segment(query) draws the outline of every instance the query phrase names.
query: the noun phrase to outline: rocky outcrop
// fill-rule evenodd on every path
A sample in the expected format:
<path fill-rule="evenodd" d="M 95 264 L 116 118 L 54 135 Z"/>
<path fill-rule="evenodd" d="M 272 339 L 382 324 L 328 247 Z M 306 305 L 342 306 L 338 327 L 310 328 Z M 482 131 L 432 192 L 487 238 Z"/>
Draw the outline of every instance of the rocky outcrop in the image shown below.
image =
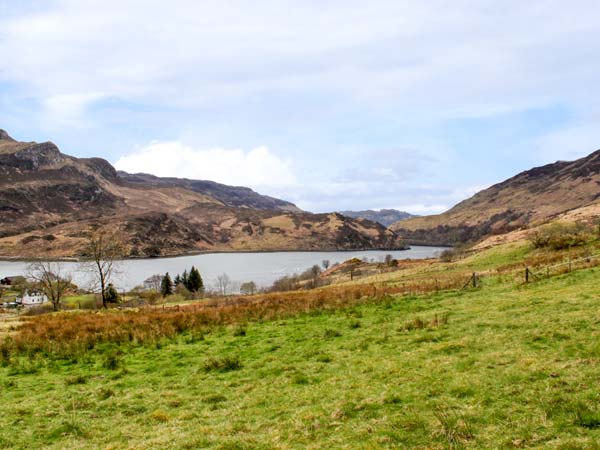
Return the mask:
<path fill-rule="evenodd" d="M 0 153 L 0 165 L 6 172 L 10 169 L 16 169 L 22 171 L 35 171 L 45 166 L 54 166 L 60 164 L 65 160 L 65 156 L 61 154 L 58 148 L 50 142 L 39 144 L 33 144 L 22 146 L 14 152 L 6 152 Z"/>
<path fill-rule="evenodd" d="M 0 140 L 14 141 L 14 140 L 5 130 L 1 129 L 0 130 Z"/>

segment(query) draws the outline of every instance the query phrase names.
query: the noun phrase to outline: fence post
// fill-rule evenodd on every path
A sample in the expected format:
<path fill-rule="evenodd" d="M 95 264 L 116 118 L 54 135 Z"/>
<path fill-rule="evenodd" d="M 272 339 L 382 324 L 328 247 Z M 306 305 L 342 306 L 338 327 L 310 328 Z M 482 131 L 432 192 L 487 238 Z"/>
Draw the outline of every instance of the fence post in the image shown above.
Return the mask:
<path fill-rule="evenodd" d="M 525 283 L 529 283 L 529 273 L 530 275 L 529 269 L 530 268 L 526 267 L 525 272 Z"/>
<path fill-rule="evenodd" d="M 474 288 L 478 287 L 477 286 L 477 276 L 476 272 L 473 272 L 472 279 L 472 283 Z"/>

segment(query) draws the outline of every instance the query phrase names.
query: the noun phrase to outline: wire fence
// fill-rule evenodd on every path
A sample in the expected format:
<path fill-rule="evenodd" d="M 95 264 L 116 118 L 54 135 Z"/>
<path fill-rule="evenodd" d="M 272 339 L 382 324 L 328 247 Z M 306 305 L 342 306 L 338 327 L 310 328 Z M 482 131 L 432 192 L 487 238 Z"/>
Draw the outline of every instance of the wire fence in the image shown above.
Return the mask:
<path fill-rule="evenodd" d="M 579 257 L 573 259 L 569 258 L 565 261 L 558 263 L 546 265 L 539 264 L 532 267 L 528 266 L 499 271 L 495 274 L 489 272 L 485 273 L 473 273 L 462 287 L 462 291 L 469 288 L 477 288 L 483 285 L 482 281 L 485 277 L 494 276 L 494 275 L 499 277 L 508 275 L 512 275 L 514 279 L 517 283 L 526 284 L 534 283 L 577 270 L 585 269 L 600 266 L 600 254 Z"/>

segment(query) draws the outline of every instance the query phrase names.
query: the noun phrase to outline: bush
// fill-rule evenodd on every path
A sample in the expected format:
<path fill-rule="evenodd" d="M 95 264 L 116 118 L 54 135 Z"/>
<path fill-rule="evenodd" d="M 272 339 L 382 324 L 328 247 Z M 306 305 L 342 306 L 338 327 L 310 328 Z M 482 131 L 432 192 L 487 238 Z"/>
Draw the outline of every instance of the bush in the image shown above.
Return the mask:
<path fill-rule="evenodd" d="M 579 223 L 574 223 L 556 222 L 540 227 L 528 234 L 528 238 L 534 248 L 550 248 L 554 250 L 558 250 L 567 249 L 571 247 L 584 245 L 590 238 L 590 234 L 585 226 Z"/>
<path fill-rule="evenodd" d="M 439 258 L 441 262 L 447 262 L 445 263 L 451 262 L 455 259 L 456 255 L 456 251 L 455 250 L 450 248 L 450 249 L 443 250 L 440 254 Z"/>

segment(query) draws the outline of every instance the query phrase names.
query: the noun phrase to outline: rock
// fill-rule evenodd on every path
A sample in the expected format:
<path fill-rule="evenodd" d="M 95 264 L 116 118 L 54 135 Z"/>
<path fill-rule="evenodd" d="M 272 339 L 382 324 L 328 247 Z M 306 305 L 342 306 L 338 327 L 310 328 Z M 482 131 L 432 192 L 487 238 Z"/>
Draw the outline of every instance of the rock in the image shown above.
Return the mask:
<path fill-rule="evenodd" d="M 14 143 L 14 139 L 5 131 L 6 130 L 0 129 L 0 141 L 2 140 L 6 140 L 13 141 Z"/>

